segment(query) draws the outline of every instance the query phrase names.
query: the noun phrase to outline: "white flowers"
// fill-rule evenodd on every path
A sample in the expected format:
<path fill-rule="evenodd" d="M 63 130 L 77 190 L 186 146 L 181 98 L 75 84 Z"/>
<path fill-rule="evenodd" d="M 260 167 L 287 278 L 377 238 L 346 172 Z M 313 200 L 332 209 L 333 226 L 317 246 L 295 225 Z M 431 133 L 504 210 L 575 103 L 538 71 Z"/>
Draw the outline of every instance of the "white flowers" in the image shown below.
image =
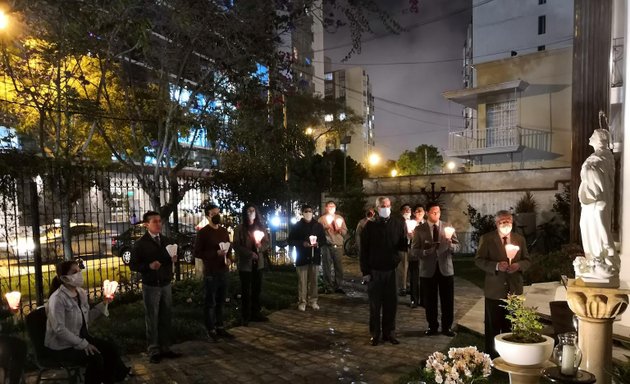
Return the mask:
<path fill-rule="evenodd" d="M 491 373 L 492 362 L 488 354 L 478 351 L 476 347 L 451 348 L 448 352 L 448 357 L 440 352 L 435 352 L 427 358 L 425 372 L 430 375 L 434 376 L 435 382 L 439 384 L 467 384 L 483 382 Z"/>

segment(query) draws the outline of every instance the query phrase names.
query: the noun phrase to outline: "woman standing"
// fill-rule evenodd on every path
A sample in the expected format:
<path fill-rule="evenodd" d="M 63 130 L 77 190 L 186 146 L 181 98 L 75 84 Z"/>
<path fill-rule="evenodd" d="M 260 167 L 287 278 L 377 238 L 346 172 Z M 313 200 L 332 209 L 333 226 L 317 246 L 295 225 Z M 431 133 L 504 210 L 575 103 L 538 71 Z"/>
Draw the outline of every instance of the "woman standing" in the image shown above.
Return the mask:
<path fill-rule="evenodd" d="M 57 275 L 53 280 L 51 286 L 51 294 L 46 308 L 47 316 L 47 323 L 44 343 L 52 357 L 62 362 L 68 362 L 86 366 L 85 379 L 85 384 L 100 383 L 111 383 L 121 381 L 130 373 L 130 368 L 126 367 L 120 358 L 116 346 L 109 342 L 92 337 L 88 332 L 88 324 L 102 314 L 104 309 L 103 303 L 109 303 L 112 299 L 106 298 L 99 304 L 90 310 L 86 291 L 82 288 L 83 282 L 83 276 L 76 261 L 65 261 L 58 264 L 56 270 Z"/>
<path fill-rule="evenodd" d="M 249 321 L 260 322 L 268 321 L 268 318 L 261 313 L 260 296 L 262 281 L 262 271 L 265 266 L 265 259 L 263 254 L 270 248 L 269 236 L 261 220 L 259 212 L 255 206 L 249 204 L 244 207 L 243 211 L 241 224 L 236 228 L 234 236 L 234 247 L 237 258 L 237 265 L 241 282 L 242 310 L 243 325 L 247 325 Z"/>

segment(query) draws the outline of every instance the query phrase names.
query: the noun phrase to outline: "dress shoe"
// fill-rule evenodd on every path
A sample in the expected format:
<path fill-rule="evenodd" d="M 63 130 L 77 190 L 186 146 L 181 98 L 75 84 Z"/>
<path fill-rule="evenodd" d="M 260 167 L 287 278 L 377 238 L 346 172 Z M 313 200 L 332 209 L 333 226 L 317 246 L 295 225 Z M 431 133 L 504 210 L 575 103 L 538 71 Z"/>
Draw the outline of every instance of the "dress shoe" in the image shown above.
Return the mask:
<path fill-rule="evenodd" d="M 425 336 L 435 336 L 439 334 L 437 330 L 429 329 L 428 329 L 424 331 Z"/>
<path fill-rule="evenodd" d="M 159 354 L 163 358 L 168 358 L 173 359 L 181 357 L 182 355 L 181 353 L 175 352 L 171 350 L 168 350 Z"/>
<path fill-rule="evenodd" d="M 373 346 L 377 346 L 379 342 L 378 337 L 371 337 L 370 340 L 370 344 Z"/>
<path fill-rule="evenodd" d="M 335 288 L 335 293 L 340 294 L 341 294 L 345 295 L 345 291 L 341 288 L 337 288 L 336 290 Z"/>
<path fill-rule="evenodd" d="M 216 331 L 217 335 L 220 337 L 227 339 L 233 339 L 236 337 L 222 328 L 218 328 Z"/>
<path fill-rule="evenodd" d="M 443 329 L 442 334 L 449 337 L 453 337 L 457 334 L 455 332 L 450 329 L 446 329 L 448 330 L 444 330 Z"/>
<path fill-rule="evenodd" d="M 159 363 L 161 361 L 161 357 L 160 354 L 152 354 L 151 356 L 150 354 L 149 361 L 150 363 L 155 364 Z"/>
<path fill-rule="evenodd" d="M 251 321 L 254 322 L 268 322 L 269 320 L 269 318 L 259 313 L 259 314 L 254 315 L 251 317 Z"/>
<path fill-rule="evenodd" d="M 400 343 L 394 335 L 391 335 L 387 337 L 383 337 L 383 341 L 388 341 L 392 344 L 395 345 L 400 344 Z"/>

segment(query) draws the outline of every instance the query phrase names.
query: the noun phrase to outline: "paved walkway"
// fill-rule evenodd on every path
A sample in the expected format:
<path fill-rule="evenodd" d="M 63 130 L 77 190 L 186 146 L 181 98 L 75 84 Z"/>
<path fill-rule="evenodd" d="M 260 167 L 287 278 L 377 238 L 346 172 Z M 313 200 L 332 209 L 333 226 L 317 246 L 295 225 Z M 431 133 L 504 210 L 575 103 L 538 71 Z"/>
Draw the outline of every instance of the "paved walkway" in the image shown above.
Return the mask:
<path fill-rule="evenodd" d="M 427 337 L 423 335 L 426 324 L 423 308 L 411 309 L 407 306 L 408 298 L 402 298 L 398 309 L 397 332 L 401 344 L 394 346 L 390 344 L 382 344 L 376 347 L 369 345 L 367 297 L 364 286 L 355 283 L 358 279 L 357 261 L 346 259 L 346 274 L 349 278 L 347 295 L 320 295 L 321 310 L 300 312 L 295 309 L 282 310 L 271 314 L 269 323 L 251 323 L 249 327 L 237 327 L 229 330 L 236 336 L 236 340 L 211 343 L 203 341 L 191 341 L 176 345 L 172 348 L 185 356 L 175 360 L 166 360 L 156 365 L 148 363 L 146 354 L 129 356 L 136 375 L 130 382 L 135 383 L 366 383 L 391 383 L 417 366 L 421 360 L 434 351 L 446 348 L 450 339 L 444 336 Z M 457 322 L 469 311 L 482 295 L 481 289 L 466 281 L 455 278 L 455 315 Z"/>

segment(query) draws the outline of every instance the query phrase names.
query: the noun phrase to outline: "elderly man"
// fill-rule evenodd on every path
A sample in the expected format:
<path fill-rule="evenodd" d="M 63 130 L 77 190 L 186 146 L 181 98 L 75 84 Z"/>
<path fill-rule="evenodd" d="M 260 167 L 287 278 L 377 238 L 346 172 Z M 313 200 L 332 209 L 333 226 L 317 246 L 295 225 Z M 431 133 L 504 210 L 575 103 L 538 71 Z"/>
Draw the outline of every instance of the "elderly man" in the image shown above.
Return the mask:
<path fill-rule="evenodd" d="M 485 283 L 484 287 L 485 305 L 485 351 L 493 357 L 499 356 L 494 348 L 494 336 L 504 332 L 509 332 L 511 327 L 510 323 L 506 318 L 506 311 L 501 300 L 507 298 L 508 293 L 523 294 L 523 281 L 522 272 L 529 268 L 530 263 L 525 240 L 521 235 L 512 232 L 513 217 L 507 210 L 502 210 L 496 213 L 495 221 L 497 230 L 485 234 L 481 236 L 478 250 L 475 257 L 475 262 L 478 267 L 485 271 Z M 513 259 L 509 260 L 506 250 L 506 244 L 513 244 L 520 248 Z"/>
<path fill-rule="evenodd" d="M 368 283 L 368 293 L 370 305 L 370 317 L 369 328 L 371 336 L 370 342 L 372 346 L 377 346 L 382 333 L 382 341 L 388 341 L 393 344 L 400 344 L 395 335 L 395 322 L 397 306 L 396 281 L 396 268 L 399 262 L 399 252 L 407 250 L 407 240 L 406 231 L 402 220 L 391 217 L 391 203 L 388 197 L 379 197 L 376 201 L 378 215 L 374 221 L 368 221 L 361 234 L 360 257 L 360 266 L 363 277 L 363 281 Z"/>

